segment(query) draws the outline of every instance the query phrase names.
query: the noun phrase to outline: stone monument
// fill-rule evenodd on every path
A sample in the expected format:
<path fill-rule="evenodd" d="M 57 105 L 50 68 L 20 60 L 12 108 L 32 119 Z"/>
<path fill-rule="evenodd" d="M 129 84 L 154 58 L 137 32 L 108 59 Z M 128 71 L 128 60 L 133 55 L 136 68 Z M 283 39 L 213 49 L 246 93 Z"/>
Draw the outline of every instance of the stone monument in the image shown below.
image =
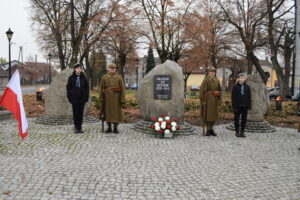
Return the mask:
<path fill-rule="evenodd" d="M 247 117 L 248 121 L 245 130 L 245 132 L 272 132 L 276 131 L 275 128 L 265 121 L 264 122 L 264 117 L 268 109 L 269 105 L 269 98 L 265 85 L 260 76 L 260 75 L 256 74 L 258 75 L 248 75 L 247 80 L 247 84 L 249 85 L 251 92 L 251 110 L 248 111 L 248 115 Z M 228 126 L 230 127 L 226 127 L 231 130 L 235 130 L 233 125 Z"/>
<path fill-rule="evenodd" d="M 43 116 L 37 117 L 36 122 L 46 124 L 72 124 L 73 120 L 72 105 L 68 102 L 66 88 L 68 78 L 72 73 L 74 69 L 65 69 L 55 76 L 52 80 L 51 84 L 45 93 L 45 115 Z M 84 115 L 84 121 L 94 122 L 98 121 L 96 119 L 90 116 L 87 116 L 89 109 L 91 105 L 91 99 L 85 104 Z"/>
<path fill-rule="evenodd" d="M 150 132 L 151 118 L 154 117 L 158 117 L 164 114 L 171 117 L 175 117 L 178 119 L 178 123 L 181 127 L 180 133 L 186 134 L 191 133 L 194 131 L 190 125 L 184 122 L 183 113 L 184 115 L 184 79 L 183 74 L 181 68 L 177 63 L 173 61 L 167 60 L 166 62 L 157 66 L 150 71 L 144 78 L 140 83 L 138 88 L 137 95 L 137 100 L 143 119 L 134 126 L 135 129 L 144 132 Z"/>

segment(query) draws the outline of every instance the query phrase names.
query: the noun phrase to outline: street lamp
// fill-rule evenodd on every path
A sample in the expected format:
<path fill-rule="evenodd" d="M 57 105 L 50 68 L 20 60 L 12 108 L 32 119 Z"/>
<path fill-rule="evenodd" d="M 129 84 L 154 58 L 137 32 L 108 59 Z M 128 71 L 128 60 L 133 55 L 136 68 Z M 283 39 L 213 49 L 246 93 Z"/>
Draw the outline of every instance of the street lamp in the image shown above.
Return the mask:
<path fill-rule="evenodd" d="M 51 73 L 51 62 L 52 54 L 50 53 L 48 54 L 49 62 L 49 83 L 50 85 L 52 80 Z"/>
<path fill-rule="evenodd" d="M 10 28 L 9 29 L 6 33 L 9 43 L 9 75 L 8 80 L 12 79 L 11 78 L 11 39 L 13 35 L 13 33 Z"/>

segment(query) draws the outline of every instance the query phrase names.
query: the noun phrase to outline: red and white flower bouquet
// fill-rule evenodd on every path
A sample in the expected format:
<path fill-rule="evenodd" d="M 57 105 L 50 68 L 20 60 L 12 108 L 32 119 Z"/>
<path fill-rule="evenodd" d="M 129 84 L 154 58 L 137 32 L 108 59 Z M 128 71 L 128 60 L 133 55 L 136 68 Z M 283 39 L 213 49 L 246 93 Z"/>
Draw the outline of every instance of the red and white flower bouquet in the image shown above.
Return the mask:
<path fill-rule="evenodd" d="M 160 117 L 156 118 L 157 117 L 152 117 L 152 124 L 150 128 L 152 129 L 152 133 L 156 136 L 160 137 L 161 138 L 172 138 L 180 128 L 180 127 L 177 123 L 177 118 L 172 118 L 163 114 Z"/>

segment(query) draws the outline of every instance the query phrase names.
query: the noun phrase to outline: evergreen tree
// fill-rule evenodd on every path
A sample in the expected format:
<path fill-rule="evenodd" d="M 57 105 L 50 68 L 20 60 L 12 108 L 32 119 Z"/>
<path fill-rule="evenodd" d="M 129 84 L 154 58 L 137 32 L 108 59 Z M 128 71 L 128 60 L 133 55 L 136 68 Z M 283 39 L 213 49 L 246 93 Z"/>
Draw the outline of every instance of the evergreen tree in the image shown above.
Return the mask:
<path fill-rule="evenodd" d="M 148 52 L 147 60 L 146 65 L 146 74 L 150 71 L 155 67 L 155 61 L 152 48 L 151 47 L 150 45 Z"/>

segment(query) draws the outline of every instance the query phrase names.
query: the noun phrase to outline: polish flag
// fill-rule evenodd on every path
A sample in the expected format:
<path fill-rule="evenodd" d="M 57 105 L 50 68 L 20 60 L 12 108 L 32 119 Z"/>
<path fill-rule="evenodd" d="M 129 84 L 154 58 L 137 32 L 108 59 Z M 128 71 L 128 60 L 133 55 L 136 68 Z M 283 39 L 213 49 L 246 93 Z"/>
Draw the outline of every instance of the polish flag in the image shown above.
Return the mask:
<path fill-rule="evenodd" d="M 27 131 L 28 125 L 27 121 L 23 104 L 21 88 L 20 83 L 20 78 L 18 70 L 16 70 L 9 82 L 0 100 L 0 105 L 4 107 L 8 110 L 12 112 L 14 114 L 14 118 L 19 121 L 18 122 L 19 134 L 22 139 L 23 140 L 27 135 Z"/>

